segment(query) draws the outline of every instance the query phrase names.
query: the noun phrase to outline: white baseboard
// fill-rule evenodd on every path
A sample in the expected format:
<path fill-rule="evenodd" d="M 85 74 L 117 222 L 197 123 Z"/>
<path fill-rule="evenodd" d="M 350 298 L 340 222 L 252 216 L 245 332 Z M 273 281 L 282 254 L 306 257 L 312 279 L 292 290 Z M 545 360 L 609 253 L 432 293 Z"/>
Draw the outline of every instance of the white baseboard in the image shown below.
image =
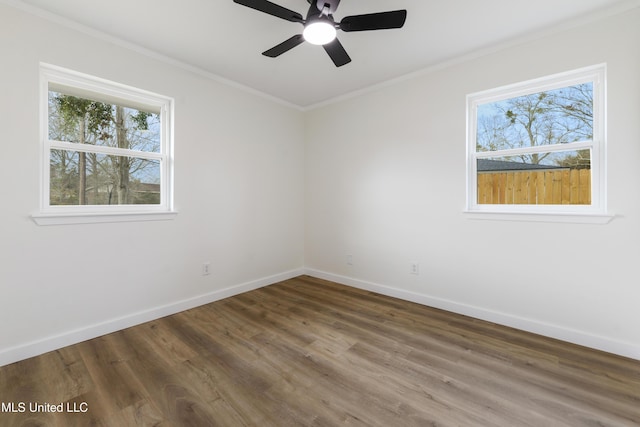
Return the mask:
<path fill-rule="evenodd" d="M 65 332 L 39 340 L 0 350 L 0 366 L 6 365 L 64 347 L 196 307 L 305 274 L 315 277 L 433 307 L 558 339 L 634 359 L 640 360 L 640 346 L 611 339 L 534 320 L 463 304 L 453 301 L 407 291 L 358 279 L 313 269 L 305 269 L 301 268 L 262 278 L 173 303 L 70 331 Z"/>
<path fill-rule="evenodd" d="M 499 324 L 599 350 L 638 360 L 640 360 L 640 346 L 630 343 L 617 341 L 604 337 L 564 327 L 513 315 L 494 311 L 449 300 L 412 292 L 362 280 L 318 270 L 306 268 L 305 274 L 315 277 L 401 299 Z"/>
<path fill-rule="evenodd" d="M 0 366 L 6 365 L 64 347 L 163 317 L 262 287 L 295 277 L 304 274 L 304 269 L 301 268 L 262 278 L 211 292 L 206 294 L 124 316 L 62 333 L 39 340 L 0 350 Z"/>

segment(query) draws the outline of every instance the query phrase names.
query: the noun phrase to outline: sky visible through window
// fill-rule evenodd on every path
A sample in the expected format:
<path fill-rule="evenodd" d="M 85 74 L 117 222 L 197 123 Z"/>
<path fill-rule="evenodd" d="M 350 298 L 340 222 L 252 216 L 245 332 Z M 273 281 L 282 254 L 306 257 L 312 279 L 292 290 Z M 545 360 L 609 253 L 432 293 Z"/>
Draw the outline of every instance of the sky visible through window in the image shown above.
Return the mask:
<path fill-rule="evenodd" d="M 73 144 L 78 149 L 66 148 L 51 149 L 50 154 L 50 205 L 160 204 L 161 165 L 157 159 L 145 158 L 144 153 L 161 153 L 161 126 L 159 114 L 115 104 L 77 97 L 49 90 L 48 105 L 48 136 L 50 140 Z M 109 149 L 139 152 L 140 156 L 120 155 L 121 151 L 102 153 L 84 149 L 88 145 Z"/>
<path fill-rule="evenodd" d="M 593 84 L 589 82 L 547 91 L 520 96 L 490 103 L 481 104 L 477 108 L 477 127 L 476 152 L 484 152 L 566 144 L 583 141 L 590 141 L 593 137 Z M 510 160 L 524 163 L 558 165 L 564 163 L 567 159 L 580 157 L 581 165 L 585 168 L 585 149 L 579 152 L 573 151 L 567 145 L 567 150 L 558 152 L 521 154 L 515 157 L 507 156 Z"/>

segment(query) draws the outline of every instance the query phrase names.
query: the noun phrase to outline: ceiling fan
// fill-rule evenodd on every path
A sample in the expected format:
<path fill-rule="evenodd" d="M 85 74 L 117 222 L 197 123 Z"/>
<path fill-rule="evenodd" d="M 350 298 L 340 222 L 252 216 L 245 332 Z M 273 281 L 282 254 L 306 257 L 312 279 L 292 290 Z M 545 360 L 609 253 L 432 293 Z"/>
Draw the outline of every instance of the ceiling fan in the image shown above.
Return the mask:
<path fill-rule="evenodd" d="M 321 45 L 337 67 L 347 64 L 351 59 L 344 48 L 336 37 L 336 30 L 347 32 L 400 28 L 405 24 L 407 10 L 400 10 L 349 16 L 345 17 L 338 24 L 334 20 L 333 15 L 341 0 L 307 0 L 310 4 L 306 19 L 300 14 L 266 0 L 233 0 L 234 2 L 288 21 L 300 23 L 304 26 L 303 34 L 297 34 L 261 54 L 274 58 L 284 53 L 306 41 L 312 44 Z"/>

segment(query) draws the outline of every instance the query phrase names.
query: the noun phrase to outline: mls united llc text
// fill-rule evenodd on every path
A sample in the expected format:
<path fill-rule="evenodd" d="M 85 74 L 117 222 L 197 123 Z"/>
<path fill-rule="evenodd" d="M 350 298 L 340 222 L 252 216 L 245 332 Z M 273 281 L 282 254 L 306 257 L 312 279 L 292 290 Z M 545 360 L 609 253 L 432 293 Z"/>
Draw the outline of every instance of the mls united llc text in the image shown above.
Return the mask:
<path fill-rule="evenodd" d="M 85 402 L 63 402 L 59 403 L 39 402 L 0 402 L 0 408 L 2 413 L 23 413 L 27 412 L 32 413 L 53 413 L 57 412 L 72 413 L 84 413 L 88 412 L 88 404 Z"/>

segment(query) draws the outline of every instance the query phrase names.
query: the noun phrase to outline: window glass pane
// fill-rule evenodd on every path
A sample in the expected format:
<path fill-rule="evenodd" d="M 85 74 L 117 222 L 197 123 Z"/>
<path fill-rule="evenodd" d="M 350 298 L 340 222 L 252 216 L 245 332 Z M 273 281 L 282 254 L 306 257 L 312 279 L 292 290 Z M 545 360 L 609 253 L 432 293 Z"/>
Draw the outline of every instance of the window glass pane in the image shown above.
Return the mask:
<path fill-rule="evenodd" d="M 573 151 L 552 152 L 511 156 L 495 157 L 477 160 L 477 204 L 502 204 L 563 205 L 591 205 L 591 150 L 575 150 Z"/>
<path fill-rule="evenodd" d="M 49 117 L 48 122 L 49 133 L 48 137 L 52 140 L 112 147 L 159 153 L 161 148 L 160 143 L 160 115 L 132 108 L 69 95 L 54 91 L 49 91 L 48 100 Z"/>
<path fill-rule="evenodd" d="M 593 82 L 566 87 L 479 105 L 477 109 L 477 122 L 476 151 L 481 152 L 568 143 L 580 141 L 588 141 L 593 139 Z"/>
<path fill-rule="evenodd" d="M 156 205 L 160 204 L 160 162 L 156 160 L 151 160 L 132 157 L 118 156 L 53 149 L 50 156 L 50 205 L 129 205 L 143 204 Z"/>

